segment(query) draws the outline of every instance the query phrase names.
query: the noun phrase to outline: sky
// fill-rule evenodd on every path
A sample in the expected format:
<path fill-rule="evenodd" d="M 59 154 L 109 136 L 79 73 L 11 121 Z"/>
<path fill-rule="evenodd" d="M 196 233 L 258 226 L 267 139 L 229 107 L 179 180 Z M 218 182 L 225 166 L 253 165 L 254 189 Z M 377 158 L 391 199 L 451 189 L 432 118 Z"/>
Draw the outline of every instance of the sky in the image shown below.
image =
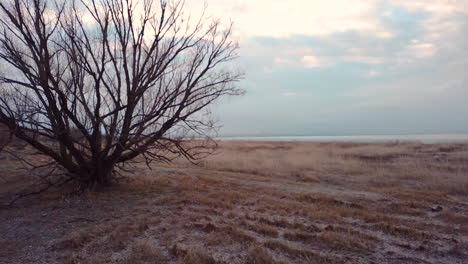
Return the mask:
<path fill-rule="evenodd" d="M 216 104 L 213 109 L 216 117 L 223 126 L 220 131 L 220 136 L 339 135 L 460 133 L 468 133 L 468 1 L 463 0 L 239 0 L 208 0 L 208 14 L 234 24 L 233 38 L 240 43 L 239 58 L 235 65 L 246 74 L 239 86 L 246 90 L 246 95 L 224 99 Z M 203 0 L 187 0 L 189 6 L 194 8 L 203 4 Z"/>

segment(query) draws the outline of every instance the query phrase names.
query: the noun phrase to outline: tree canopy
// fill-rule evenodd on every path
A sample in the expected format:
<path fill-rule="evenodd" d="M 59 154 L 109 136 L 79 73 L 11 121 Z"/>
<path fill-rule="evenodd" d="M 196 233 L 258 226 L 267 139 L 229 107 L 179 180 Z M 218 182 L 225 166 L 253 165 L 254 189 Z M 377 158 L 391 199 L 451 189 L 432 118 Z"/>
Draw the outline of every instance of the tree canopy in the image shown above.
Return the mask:
<path fill-rule="evenodd" d="M 0 124 L 6 125 L 16 138 L 23 140 L 42 154 L 50 158 L 49 166 L 62 169 L 62 181 L 76 180 L 85 188 L 109 184 L 116 172 L 127 163 L 138 162 L 169 161 L 178 156 L 194 161 L 209 153 L 209 140 L 215 127 L 208 107 L 222 96 L 239 95 L 245 92 L 236 85 L 243 75 L 234 69 L 232 61 L 236 59 L 238 46 L 232 39 L 232 24 L 224 25 L 218 20 L 209 19 L 203 14 L 195 19 L 185 12 L 184 1 L 154 0 L 83 0 L 61 1 L 39 0 L 7 0 L 0 3 Z M 189 141 L 187 137 L 196 137 L 201 139 Z"/>

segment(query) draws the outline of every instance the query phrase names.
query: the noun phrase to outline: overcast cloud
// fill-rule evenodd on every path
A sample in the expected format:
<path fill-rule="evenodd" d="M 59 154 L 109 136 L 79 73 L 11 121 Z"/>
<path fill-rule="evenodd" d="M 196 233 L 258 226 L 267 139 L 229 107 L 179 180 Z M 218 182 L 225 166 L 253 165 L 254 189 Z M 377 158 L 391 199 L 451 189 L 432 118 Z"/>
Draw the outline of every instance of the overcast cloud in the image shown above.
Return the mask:
<path fill-rule="evenodd" d="M 468 133 L 468 76 L 467 72 L 468 60 L 466 48 L 468 44 L 468 1 L 444 0 L 288 0 L 209 0 L 208 13 L 225 20 L 229 18 L 235 23 L 235 36 L 241 44 L 239 66 L 247 75 L 241 84 L 247 91 L 247 95 L 240 98 L 231 98 L 217 104 L 215 112 L 223 125 L 221 135 L 326 135 L 414 133 Z M 193 13 L 202 8 L 203 0 L 189 0 L 188 4 Z"/>

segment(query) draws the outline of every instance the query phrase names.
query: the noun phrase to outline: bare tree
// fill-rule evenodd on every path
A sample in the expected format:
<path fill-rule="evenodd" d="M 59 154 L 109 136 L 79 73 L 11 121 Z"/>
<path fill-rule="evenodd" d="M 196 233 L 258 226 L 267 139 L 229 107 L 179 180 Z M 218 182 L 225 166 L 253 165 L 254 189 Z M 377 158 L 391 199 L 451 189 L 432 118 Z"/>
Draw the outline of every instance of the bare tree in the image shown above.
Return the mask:
<path fill-rule="evenodd" d="M 4 128 L 0 123 L 0 154 L 4 148 L 12 141 L 12 135 L 8 130 L 5 126 Z"/>
<path fill-rule="evenodd" d="M 50 166 L 63 168 L 65 179 L 79 181 L 84 188 L 109 184 L 118 169 L 128 163 L 137 162 L 169 161 L 178 156 L 183 156 L 193 161 L 210 152 L 207 143 L 215 127 L 208 110 L 210 105 L 220 97 L 244 93 L 235 85 L 243 75 L 233 70 L 230 62 L 237 58 L 237 44 L 231 40 L 232 25 L 223 26 L 218 20 L 209 19 L 202 15 L 196 19 L 184 14 L 184 1 L 150 0 L 133 1 L 129 0 L 1 0 L 0 6 L 0 124 L 5 124 L 14 135 L 51 159 Z M 187 141 L 188 136 L 206 139 Z"/>

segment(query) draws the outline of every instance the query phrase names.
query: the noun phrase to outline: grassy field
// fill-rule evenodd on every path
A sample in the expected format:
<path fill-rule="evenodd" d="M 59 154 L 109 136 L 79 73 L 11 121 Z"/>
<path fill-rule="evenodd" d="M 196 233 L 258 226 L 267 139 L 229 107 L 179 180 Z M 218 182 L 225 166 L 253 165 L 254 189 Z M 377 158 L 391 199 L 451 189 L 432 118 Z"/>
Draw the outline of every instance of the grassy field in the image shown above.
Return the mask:
<path fill-rule="evenodd" d="M 180 159 L 171 165 L 155 165 L 152 171 L 143 167 L 131 176 L 131 180 L 122 182 L 110 190 L 98 193 L 88 192 L 83 196 L 71 195 L 61 191 L 52 191 L 42 195 L 21 200 L 12 208 L 0 208 L 0 263 L 181 263 L 196 264 L 225 263 L 263 264 L 272 263 L 466 263 L 468 256 L 468 144 L 372 143 L 343 143 L 221 142 L 217 153 L 195 166 Z M 29 178 L 14 160 L 0 160 L 0 179 L 4 193 L 10 192 Z"/>

